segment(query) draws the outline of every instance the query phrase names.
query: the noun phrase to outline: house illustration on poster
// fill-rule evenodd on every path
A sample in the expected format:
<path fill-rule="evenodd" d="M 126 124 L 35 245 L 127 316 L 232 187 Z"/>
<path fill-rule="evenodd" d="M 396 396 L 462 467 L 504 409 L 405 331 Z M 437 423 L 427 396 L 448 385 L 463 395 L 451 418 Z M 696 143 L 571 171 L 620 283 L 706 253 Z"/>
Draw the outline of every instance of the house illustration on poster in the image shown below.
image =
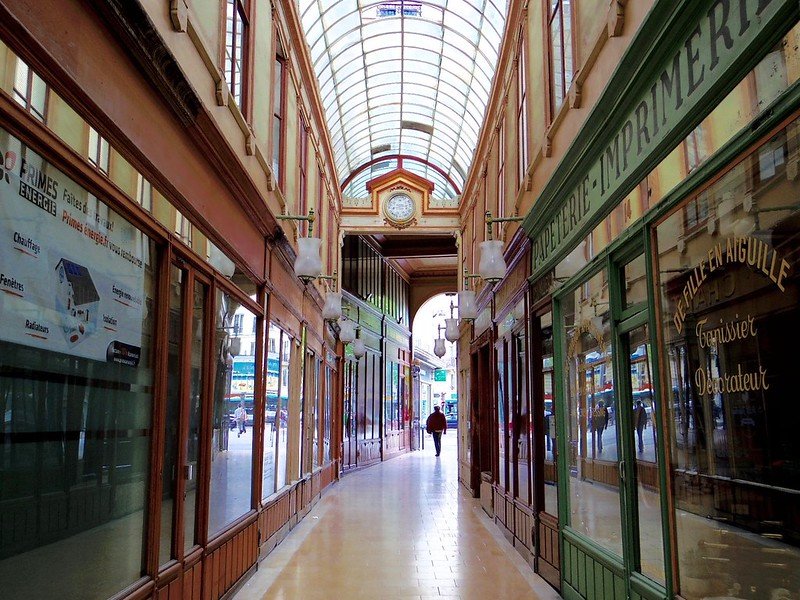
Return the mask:
<path fill-rule="evenodd" d="M 67 341 L 73 346 L 95 331 L 98 314 L 98 307 L 100 298 L 89 271 L 86 267 L 61 257 L 55 269 L 58 280 L 58 286 L 56 296 L 56 307 L 62 318 L 62 325 Z"/>

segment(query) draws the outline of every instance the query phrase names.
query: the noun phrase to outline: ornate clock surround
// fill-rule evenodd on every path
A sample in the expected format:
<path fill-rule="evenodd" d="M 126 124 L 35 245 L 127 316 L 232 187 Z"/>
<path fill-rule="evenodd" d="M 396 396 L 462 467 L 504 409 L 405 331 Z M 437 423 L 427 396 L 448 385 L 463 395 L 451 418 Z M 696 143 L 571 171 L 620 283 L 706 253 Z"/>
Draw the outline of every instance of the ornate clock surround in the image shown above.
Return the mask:
<path fill-rule="evenodd" d="M 396 169 L 367 183 L 367 189 L 371 195 L 371 202 L 373 214 L 377 213 L 383 216 L 386 225 L 399 229 L 404 229 L 417 223 L 418 218 L 422 215 L 424 207 L 428 205 L 429 198 L 434 186 L 431 182 L 417 175 L 402 169 Z M 403 193 L 409 196 L 414 204 L 413 216 L 409 219 L 401 222 L 393 220 L 385 209 L 387 201 L 397 193 Z"/>

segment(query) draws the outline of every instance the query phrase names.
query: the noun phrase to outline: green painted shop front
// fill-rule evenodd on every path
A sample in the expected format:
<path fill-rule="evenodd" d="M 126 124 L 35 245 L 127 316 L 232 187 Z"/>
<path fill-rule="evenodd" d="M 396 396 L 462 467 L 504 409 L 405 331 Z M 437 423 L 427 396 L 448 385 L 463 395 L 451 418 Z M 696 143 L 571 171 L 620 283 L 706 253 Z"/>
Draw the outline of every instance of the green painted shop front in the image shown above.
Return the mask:
<path fill-rule="evenodd" d="M 793 336 L 800 333 L 800 286 L 797 275 L 800 246 L 800 91 L 798 2 L 773 0 L 657 1 L 602 96 L 524 223 L 532 245 L 532 290 L 551 290 L 554 359 L 531 367 L 541 382 L 552 368 L 552 435 L 557 484 L 542 470 L 545 485 L 557 488 L 562 594 L 568 598 L 800 598 L 800 446 L 793 431 L 800 419 L 794 400 Z"/>

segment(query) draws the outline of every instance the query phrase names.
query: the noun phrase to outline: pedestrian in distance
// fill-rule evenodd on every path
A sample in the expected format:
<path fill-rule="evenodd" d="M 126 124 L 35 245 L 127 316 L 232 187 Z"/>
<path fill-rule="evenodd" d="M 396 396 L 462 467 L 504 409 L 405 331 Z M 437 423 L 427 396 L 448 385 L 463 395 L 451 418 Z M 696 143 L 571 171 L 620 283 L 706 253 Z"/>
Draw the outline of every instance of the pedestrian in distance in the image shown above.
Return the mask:
<path fill-rule="evenodd" d="M 434 443 L 436 452 L 436 456 L 439 456 L 441 451 L 441 438 L 442 434 L 446 434 L 447 424 L 445 415 L 440 410 L 440 408 L 437 404 L 434 408 L 434 412 L 429 415 L 426 422 L 426 431 L 433 436 Z"/>
<path fill-rule="evenodd" d="M 639 453 L 643 453 L 644 449 L 643 438 L 643 431 L 646 427 L 647 423 L 647 413 L 642 401 L 638 400 L 634 409 L 633 419 L 638 438 L 638 449 Z"/>
<path fill-rule="evenodd" d="M 603 448 L 602 439 L 603 431 L 607 428 L 609 420 L 609 411 L 605 406 L 604 401 L 600 400 L 592 413 L 592 418 L 591 422 L 596 441 L 598 453 L 602 453 Z"/>
<path fill-rule="evenodd" d="M 242 433 L 246 432 L 245 424 L 246 418 L 246 412 L 243 404 L 240 404 L 237 408 L 234 413 L 234 418 L 238 426 L 238 432 L 237 437 L 240 437 Z"/>

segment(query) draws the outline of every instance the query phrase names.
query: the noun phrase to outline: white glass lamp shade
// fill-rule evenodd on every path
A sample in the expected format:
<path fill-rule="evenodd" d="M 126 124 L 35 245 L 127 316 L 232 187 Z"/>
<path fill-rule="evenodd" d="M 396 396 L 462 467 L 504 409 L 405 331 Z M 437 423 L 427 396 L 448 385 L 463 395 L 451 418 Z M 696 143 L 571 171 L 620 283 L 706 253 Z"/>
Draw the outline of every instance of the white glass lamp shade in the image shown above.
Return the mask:
<path fill-rule="evenodd" d="M 445 339 L 443 338 L 437 338 L 435 341 L 433 353 L 438 357 L 441 358 L 446 354 Z"/>
<path fill-rule="evenodd" d="M 492 283 L 499 281 L 505 277 L 507 270 L 503 255 L 503 240 L 488 240 L 480 243 L 479 275 L 485 281 Z"/>
<path fill-rule="evenodd" d="M 322 269 L 322 262 L 320 253 L 321 243 L 321 238 L 306 237 L 298 239 L 298 252 L 294 266 L 295 274 L 302 279 L 314 279 L 320 276 Z"/>
<path fill-rule="evenodd" d="M 445 319 L 446 326 L 445 333 L 445 337 L 448 341 L 452 342 L 456 342 L 459 338 L 460 334 L 458 326 L 458 320 L 455 318 L 449 318 Z"/>
<path fill-rule="evenodd" d="M 339 339 L 344 343 L 348 343 L 352 342 L 355 338 L 355 328 L 353 322 L 346 320 L 341 320 L 340 323 Z"/>
<path fill-rule="evenodd" d="M 365 344 L 363 339 L 358 338 L 353 341 L 352 348 L 353 353 L 356 358 L 361 358 L 365 354 L 366 350 Z"/>
<path fill-rule="evenodd" d="M 325 303 L 322 312 L 323 320 L 338 320 L 342 315 L 342 294 L 338 292 L 328 292 L 325 299 Z"/>
<path fill-rule="evenodd" d="M 458 311 L 460 319 L 473 320 L 477 317 L 476 297 L 474 290 L 464 290 L 459 292 L 458 293 Z"/>

